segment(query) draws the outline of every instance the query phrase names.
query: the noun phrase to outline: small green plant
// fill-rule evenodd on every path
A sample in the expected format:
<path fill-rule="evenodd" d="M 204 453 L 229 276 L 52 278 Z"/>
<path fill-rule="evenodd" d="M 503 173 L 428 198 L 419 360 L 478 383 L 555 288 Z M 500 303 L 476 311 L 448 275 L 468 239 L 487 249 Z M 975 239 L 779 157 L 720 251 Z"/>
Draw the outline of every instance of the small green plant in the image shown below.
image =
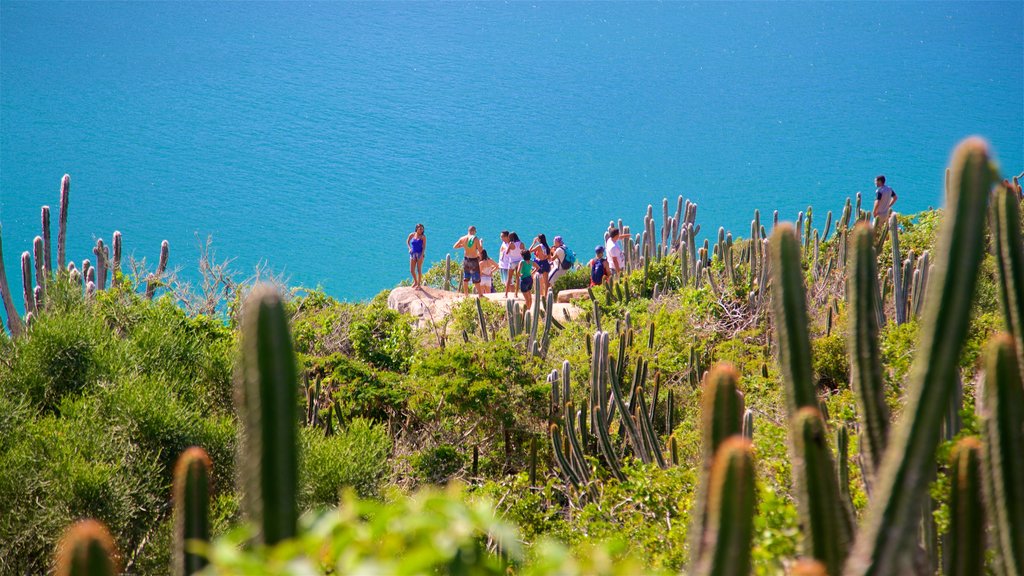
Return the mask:
<path fill-rule="evenodd" d="M 465 458 L 454 446 L 444 444 L 439 446 L 428 448 L 413 456 L 412 463 L 414 474 L 420 482 L 435 484 L 445 484 L 464 468 Z"/>

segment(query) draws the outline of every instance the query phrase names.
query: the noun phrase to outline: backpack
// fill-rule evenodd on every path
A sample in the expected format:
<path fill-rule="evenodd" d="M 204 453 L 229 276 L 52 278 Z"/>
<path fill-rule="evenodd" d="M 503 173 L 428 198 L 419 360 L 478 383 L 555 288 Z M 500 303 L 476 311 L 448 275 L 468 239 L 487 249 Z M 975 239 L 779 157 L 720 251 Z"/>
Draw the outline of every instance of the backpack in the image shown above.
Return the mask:
<path fill-rule="evenodd" d="M 563 244 L 562 248 L 564 253 L 563 259 L 561 263 L 561 268 L 565 270 L 571 269 L 576 262 L 576 256 L 574 252 L 567 246 Z"/>

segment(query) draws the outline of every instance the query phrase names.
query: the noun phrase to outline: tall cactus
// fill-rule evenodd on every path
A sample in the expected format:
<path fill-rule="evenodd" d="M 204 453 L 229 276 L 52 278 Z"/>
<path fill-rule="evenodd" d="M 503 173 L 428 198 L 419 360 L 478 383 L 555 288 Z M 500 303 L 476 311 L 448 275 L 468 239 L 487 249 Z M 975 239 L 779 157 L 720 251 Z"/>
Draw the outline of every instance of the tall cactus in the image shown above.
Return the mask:
<path fill-rule="evenodd" d="M 985 468 L 987 493 L 996 546 L 1003 573 L 1009 576 L 1024 574 L 1024 458 L 1024 426 L 1024 389 L 1012 338 L 1005 333 L 994 337 L 987 352 L 985 378 L 982 390 L 983 435 L 985 442 Z"/>
<path fill-rule="evenodd" d="M 703 384 L 702 397 L 702 445 L 704 478 L 714 463 L 716 454 L 726 440 L 743 433 L 744 404 L 743 397 L 738 385 L 739 375 L 731 365 L 723 363 L 715 366 L 708 374 Z M 708 522 L 707 517 L 708 495 L 710 487 L 705 479 L 698 486 L 691 518 L 691 533 L 689 537 L 690 556 L 693 561 L 703 558 L 707 537 Z"/>
<path fill-rule="evenodd" d="M 209 513 L 212 471 L 212 464 L 205 450 L 199 447 L 190 447 L 179 456 L 174 472 L 173 487 L 174 509 L 174 544 L 172 554 L 173 570 L 176 576 L 188 576 L 199 572 L 207 563 L 205 557 L 188 551 L 189 542 L 193 541 L 208 542 L 210 537 L 210 524 Z"/>
<path fill-rule="evenodd" d="M 4 266 L 4 262 L 2 246 L 2 228 L 0 228 L 0 299 L 2 299 L 7 321 L 8 330 L 13 337 L 20 336 L 22 329 L 22 322 L 15 306 L 12 294 Z"/>
<path fill-rule="evenodd" d="M 41 302 L 45 299 L 46 275 L 44 264 L 44 244 L 41 237 L 35 236 L 33 243 L 34 268 L 35 274 L 35 286 L 32 293 L 40 292 L 42 297 L 36 298 L 36 309 L 41 308 Z"/>
<path fill-rule="evenodd" d="M 57 264 L 60 269 L 64 269 L 66 258 L 66 242 L 69 198 L 70 186 L 70 176 L 66 173 L 62 178 L 60 192 L 59 203 L 58 226 L 57 253 Z"/>
<path fill-rule="evenodd" d="M 994 168 L 989 160 L 988 145 L 977 137 L 961 143 L 954 152 L 948 211 L 939 236 L 935 267 L 929 282 L 918 349 L 911 371 L 908 394 L 903 414 L 892 435 L 876 479 L 875 495 L 868 508 L 865 521 L 844 571 L 852 576 L 896 573 L 917 527 L 916 522 L 923 496 L 927 494 L 928 470 L 939 442 L 940 426 L 957 376 L 957 365 L 966 335 L 972 298 L 982 254 L 986 207 L 994 179 Z"/>
<path fill-rule="evenodd" d="M 848 275 L 848 293 L 853 324 L 848 332 L 848 345 L 852 386 L 857 398 L 859 411 L 863 422 L 861 446 L 866 458 L 868 476 L 865 480 L 870 484 L 873 480 L 874 472 L 880 467 L 887 440 L 889 425 L 889 412 L 886 402 L 879 345 L 877 305 L 878 292 L 876 262 L 872 240 L 873 232 L 867 223 L 860 223 L 855 227 L 850 240 L 852 246 L 849 252 Z"/>
<path fill-rule="evenodd" d="M 997 189 L 994 199 L 992 221 L 992 245 L 997 258 L 997 269 L 1000 297 L 1007 331 L 1011 334 L 1015 342 L 1020 367 L 1024 370 L 1024 237 L 1021 230 L 1020 203 L 1015 193 L 1002 186 Z"/>
<path fill-rule="evenodd" d="M 800 254 L 800 248 L 795 229 L 791 224 L 784 223 L 777 226 L 770 239 L 769 251 L 771 259 L 772 297 L 776 336 L 785 383 L 785 393 L 789 415 L 794 415 L 801 407 L 818 407 L 818 401 L 812 367 L 810 337 L 807 328 L 809 324 L 806 308 L 806 300 Z"/>
<path fill-rule="evenodd" d="M 799 410 L 793 419 L 795 452 L 794 471 L 798 494 L 797 502 L 803 527 L 804 553 L 822 562 L 830 574 L 839 574 L 853 538 L 853 524 L 850 512 L 845 506 L 843 496 L 836 477 L 836 470 L 828 444 L 825 423 L 819 411 L 813 408 L 806 407 Z"/>
<path fill-rule="evenodd" d="M 296 534 L 298 512 L 297 495 L 298 484 L 297 463 L 297 370 L 284 308 L 281 298 L 271 285 L 258 285 L 247 297 L 243 307 L 241 345 L 241 361 L 236 386 L 237 409 L 243 426 L 239 464 L 245 484 L 244 505 L 250 520 L 261 529 L 260 537 L 265 544 L 273 544 L 292 537 Z"/>
<path fill-rule="evenodd" d="M 24 307 L 26 314 L 35 311 L 35 304 L 34 291 L 32 279 L 32 263 L 31 254 L 27 251 L 22 253 L 21 262 L 22 279 L 24 303 Z"/>
<path fill-rule="evenodd" d="M 704 552 L 697 562 L 696 574 L 712 576 L 747 576 L 751 570 L 751 557 L 755 503 L 755 471 L 752 444 L 741 437 L 734 437 L 725 441 L 718 450 L 709 474 L 708 521 L 702 548 Z"/>
<path fill-rule="evenodd" d="M 52 264 L 51 249 L 50 210 L 49 206 L 43 206 L 41 209 L 41 231 L 45 254 L 44 263 L 44 269 L 47 275 L 51 274 L 53 270 Z"/>
<path fill-rule="evenodd" d="M 976 437 L 967 437 L 959 441 L 953 449 L 950 468 L 951 484 L 949 508 L 950 522 L 949 538 L 945 540 L 947 565 L 944 571 L 948 576 L 973 576 L 982 574 L 984 566 L 984 535 L 985 531 L 982 495 L 982 446 Z"/>
<path fill-rule="evenodd" d="M 157 285 L 166 270 L 167 264 L 169 257 L 169 244 L 167 240 L 161 242 L 161 249 L 157 268 L 155 272 L 148 281 L 145 296 L 146 298 L 151 300 L 154 296 Z"/>
<path fill-rule="evenodd" d="M 67 530 L 58 545 L 55 565 L 57 576 L 112 576 L 120 572 L 118 551 L 110 534 L 104 525 L 95 520 L 88 519 L 77 522 Z"/>

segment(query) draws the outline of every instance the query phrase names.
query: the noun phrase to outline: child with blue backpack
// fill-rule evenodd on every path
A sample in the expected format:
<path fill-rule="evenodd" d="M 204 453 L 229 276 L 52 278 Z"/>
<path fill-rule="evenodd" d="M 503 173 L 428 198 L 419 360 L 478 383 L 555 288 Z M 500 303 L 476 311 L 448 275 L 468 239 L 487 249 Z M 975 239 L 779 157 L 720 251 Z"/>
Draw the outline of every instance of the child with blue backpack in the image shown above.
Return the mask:
<path fill-rule="evenodd" d="M 610 276 L 608 261 L 605 257 L 605 250 L 603 246 L 599 245 L 595 248 L 595 257 L 589 261 L 588 266 L 590 270 L 590 287 L 603 285 L 603 280 Z"/>

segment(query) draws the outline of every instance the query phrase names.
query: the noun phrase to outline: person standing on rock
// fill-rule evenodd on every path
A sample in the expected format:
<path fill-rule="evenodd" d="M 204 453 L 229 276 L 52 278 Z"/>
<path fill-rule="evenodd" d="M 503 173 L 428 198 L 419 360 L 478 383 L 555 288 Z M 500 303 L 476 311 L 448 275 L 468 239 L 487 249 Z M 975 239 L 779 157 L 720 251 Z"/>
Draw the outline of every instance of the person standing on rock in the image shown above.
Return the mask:
<path fill-rule="evenodd" d="M 409 249 L 410 261 L 410 271 L 413 278 L 413 283 L 412 287 L 417 290 L 421 290 L 423 275 L 422 269 L 424 258 L 426 242 L 425 233 L 425 229 L 423 224 L 417 224 L 413 232 L 407 238 L 407 245 Z"/>
<path fill-rule="evenodd" d="M 481 279 L 480 288 L 484 294 L 490 293 L 494 293 L 493 284 L 493 274 L 499 270 L 499 264 L 490 258 L 484 248 L 481 252 L 480 262 L 479 264 L 481 275 Z"/>
<path fill-rule="evenodd" d="M 460 238 L 453 246 L 454 249 L 464 249 L 463 272 L 463 293 L 469 295 L 469 283 L 472 282 L 476 289 L 477 295 L 482 295 L 481 277 L 480 268 L 480 258 L 483 248 L 483 242 L 481 238 L 477 237 L 475 226 L 470 226 L 468 230 L 468 234 Z"/>
<path fill-rule="evenodd" d="M 499 261 L 498 259 L 502 283 L 507 286 L 511 266 L 510 262 L 511 258 L 509 252 L 509 230 L 503 230 L 500 235 L 501 241 L 501 246 L 499 252 Z"/>

